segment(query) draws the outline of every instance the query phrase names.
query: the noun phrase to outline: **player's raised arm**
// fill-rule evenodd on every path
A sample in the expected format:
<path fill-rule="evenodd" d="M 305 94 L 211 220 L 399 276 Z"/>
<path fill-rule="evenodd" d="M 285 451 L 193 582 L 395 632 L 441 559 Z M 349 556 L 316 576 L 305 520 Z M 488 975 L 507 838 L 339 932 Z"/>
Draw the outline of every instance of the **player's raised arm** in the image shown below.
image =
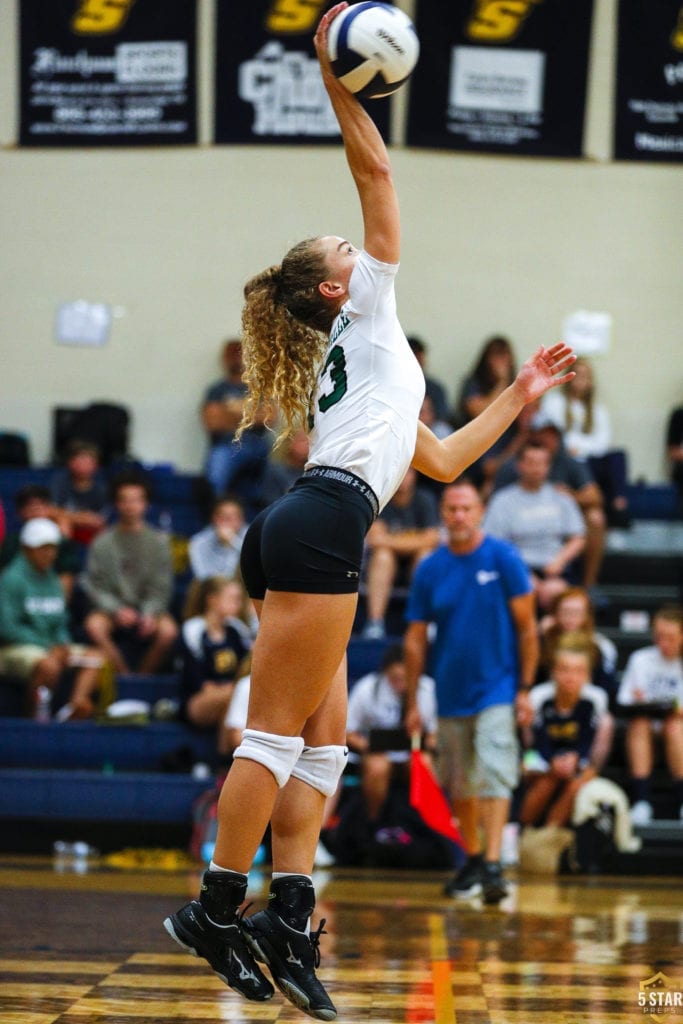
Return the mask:
<path fill-rule="evenodd" d="M 327 51 L 327 37 L 330 24 L 339 13 L 349 5 L 340 2 L 323 15 L 317 29 L 314 40 L 323 79 L 341 130 L 347 161 L 359 193 L 364 225 L 364 248 L 370 255 L 383 262 L 398 263 L 400 255 L 400 221 L 398 200 L 392 179 L 389 157 L 385 144 L 376 126 L 354 95 L 339 82 L 332 72 Z"/>
<path fill-rule="evenodd" d="M 577 358 L 568 346 L 561 342 L 548 349 L 541 347 L 523 365 L 514 381 L 476 418 L 441 441 L 423 424 L 419 422 L 415 454 L 411 463 L 418 471 L 432 478 L 445 482 L 451 482 L 488 450 L 517 417 L 524 406 L 537 399 L 549 389 L 566 383 L 574 377 L 573 371 L 567 372 Z"/>

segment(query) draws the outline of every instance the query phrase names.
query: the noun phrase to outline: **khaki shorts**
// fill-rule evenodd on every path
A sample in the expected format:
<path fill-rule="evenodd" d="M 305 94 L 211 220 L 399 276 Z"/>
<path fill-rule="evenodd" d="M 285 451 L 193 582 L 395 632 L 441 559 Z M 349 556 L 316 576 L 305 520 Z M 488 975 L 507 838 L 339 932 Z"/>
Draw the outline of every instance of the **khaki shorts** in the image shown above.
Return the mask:
<path fill-rule="evenodd" d="M 48 649 L 35 644 L 17 644 L 0 648 L 0 674 L 8 675 L 28 679 L 36 666 L 48 653 Z M 68 644 L 69 655 L 67 664 L 71 667 L 99 667 L 102 663 L 102 658 L 97 651 L 79 644 Z"/>
<path fill-rule="evenodd" d="M 44 658 L 47 652 L 45 648 L 32 644 L 17 645 L 0 648 L 0 673 L 28 679 L 38 662 Z"/>
<path fill-rule="evenodd" d="M 508 798 L 519 782 L 519 753 L 514 706 L 508 705 L 494 705 L 473 716 L 439 718 L 438 735 L 439 756 L 437 764 L 441 783 L 451 799 L 490 798 Z"/>

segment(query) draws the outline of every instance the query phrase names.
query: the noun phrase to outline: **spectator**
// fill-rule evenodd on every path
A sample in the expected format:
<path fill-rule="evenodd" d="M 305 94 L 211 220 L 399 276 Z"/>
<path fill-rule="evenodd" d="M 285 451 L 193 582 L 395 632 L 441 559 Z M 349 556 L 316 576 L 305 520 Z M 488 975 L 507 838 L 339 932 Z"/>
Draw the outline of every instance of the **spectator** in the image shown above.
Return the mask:
<path fill-rule="evenodd" d="M 457 424 L 464 424 L 474 419 L 495 400 L 514 379 L 516 370 L 513 350 L 510 341 L 502 335 L 494 335 L 485 342 L 470 373 L 463 381 L 457 405 L 452 418 Z M 515 421 L 500 437 L 468 470 L 468 475 L 480 490 L 485 500 L 489 496 L 498 466 L 516 453 L 518 425 Z"/>
<path fill-rule="evenodd" d="M 399 644 L 387 648 L 382 658 L 379 672 L 363 676 L 351 688 L 348 705 L 346 742 L 350 752 L 350 761 L 360 762 L 361 783 L 368 823 L 374 823 L 380 818 L 392 781 L 400 780 L 407 781 L 409 760 L 410 737 L 404 727 L 406 690 L 407 684 L 403 650 Z M 427 751 L 435 749 L 437 722 L 434 680 L 426 675 L 420 675 L 417 684 L 416 699 L 419 716 L 419 730 L 424 735 L 423 744 Z M 378 729 L 391 732 L 379 746 L 384 749 L 374 749 L 373 736 Z M 397 743 L 396 749 L 389 748 L 391 743 Z"/>
<path fill-rule="evenodd" d="M 145 651 L 137 669 L 143 673 L 154 673 L 164 666 L 177 636 L 177 625 L 168 610 L 173 588 L 173 575 L 170 545 L 166 534 L 146 524 L 145 517 L 148 509 L 149 489 L 145 480 L 133 475 L 122 475 L 113 484 L 113 495 L 118 521 L 93 541 L 89 548 L 83 587 L 92 605 L 84 623 L 85 631 L 92 641 L 103 650 L 117 672 L 129 672 L 128 661 L 120 644 Z"/>
<path fill-rule="evenodd" d="M 236 491 L 244 501 L 254 501 L 270 448 L 269 435 L 266 426 L 266 411 L 259 413 L 255 424 L 243 432 L 239 444 L 233 443 L 236 429 L 241 419 L 247 387 L 243 380 L 242 344 L 240 340 L 232 338 L 224 343 L 222 351 L 223 377 L 208 387 L 203 400 L 202 421 L 210 440 L 205 472 L 216 498 L 228 491 Z"/>
<path fill-rule="evenodd" d="M 64 591 L 54 567 L 61 535 L 58 526 L 48 518 L 32 518 L 22 526 L 20 537 L 20 551 L 0 576 L 0 641 L 4 646 L 0 648 L 0 672 L 25 678 L 28 687 L 27 702 L 33 709 L 39 688 L 44 687 L 53 693 L 66 668 L 78 668 L 69 702 L 70 718 L 89 718 L 94 712 L 93 694 L 96 689 L 103 660 L 99 652 L 74 645 L 69 632 Z"/>
<path fill-rule="evenodd" d="M 238 571 L 240 554 L 243 540 L 247 530 L 243 506 L 235 496 L 225 496 L 214 501 L 210 524 L 192 537 L 189 543 L 189 558 L 192 574 L 197 579 L 202 580 L 215 576 L 234 577 Z"/>
<path fill-rule="evenodd" d="M 452 433 L 452 426 L 444 420 L 437 417 L 433 400 L 429 395 L 425 395 L 419 414 L 419 420 L 427 426 L 439 439 L 443 439 Z"/>
<path fill-rule="evenodd" d="M 544 611 L 548 610 L 555 597 L 575 581 L 575 560 L 582 554 L 585 544 L 585 527 L 579 506 L 571 496 L 561 492 L 548 482 L 551 460 L 547 449 L 537 443 L 527 442 L 520 451 L 517 461 L 519 481 L 495 492 L 489 503 L 484 524 L 486 530 L 494 536 L 508 540 L 516 546 L 531 571 L 539 607 Z"/>
<path fill-rule="evenodd" d="M 683 819 L 683 609 L 676 604 L 661 607 L 653 618 L 653 645 L 633 652 L 628 660 L 617 696 L 617 704 L 633 714 L 627 726 L 626 747 L 628 769 L 631 777 L 632 821 L 636 826 L 646 824 L 652 820 L 651 779 L 655 758 L 655 734 L 661 734 L 667 766 L 672 778 L 676 812 Z"/>
<path fill-rule="evenodd" d="M 74 439 L 68 443 L 65 454 L 65 465 L 55 471 L 50 483 L 50 500 L 64 515 L 64 521 L 72 538 L 79 543 L 88 544 L 105 527 L 108 504 L 106 485 L 99 467 L 99 451 L 95 443 Z"/>
<path fill-rule="evenodd" d="M 541 405 L 541 414 L 556 426 L 563 436 L 564 448 L 570 457 L 587 463 L 604 496 L 609 524 L 615 527 L 625 527 L 629 526 L 626 458 L 623 450 L 616 450 L 611 448 L 611 424 L 607 408 L 595 399 L 594 373 L 591 364 L 584 358 L 579 358 L 574 365 L 575 377 L 562 388 L 544 396 Z"/>
<path fill-rule="evenodd" d="M 303 429 L 299 429 L 287 437 L 276 454 L 269 455 L 261 482 L 261 500 L 264 508 L 287 492 L 299 477 L 303 474 L 309 454 L 309 439 L 307 434 Z"/>
<path fill-rule="evenodd" d="M 443 439 L 449 435 L 453 429 L 450 423 L 436 418 L 433 401 L 426 393 L 419 414 L 419 421 L 429 428 L 439 439 Z M 443 488 L 443 484 L 423 474 L 418 473 L 417 480 L 418 488 L 430 491 L 439 501 Z"/>
<path fill-rule="evenodd" d="M 683 405 L 673 409 L 669 417 L 667 428 L 667 452 L 670 468 L 671 478 L 679 493 L 679 511 L 683 516 Z"/>
<path fill-rule="evenodd" d="M 394 586 L 408 583 L 418 562 L 439 543 L 439 521 L 438 508 L 433 492 L 417 487 L 417 472 L 410 467 L 395 493 L 368 531 L 366 538 L 367 568 L 367 619 L 362 636 L 367 639 L 383 639 L 386 635 L 385 615 Z"/>
<path fill-rule="evenodd" d="M 56 522 L 60 530 L 56 562 L 54 567 L 62 585 L 67 604 L 71 603 L 76 579 L 81 569 L 81 557 L 77 544 L 68 537 L 68 525 L 65 515 L 51 503 L 49 489 L 41 485 L 26 485 L 17 491 L 14 499 L 17 516 L 22 525 L 35 518 L 47 518 Z M 0 568 L 8 566 L 20 549 L 20 532 L 6 534 L 0 555 Z"/>
<path fill-rule="evenodd" d="M 406 338 L 423 372 L 425 379 L 426 395 L 430 398 L 436 419 L 442 421 L 449 421 L 449 403 L 445 387 L 438 379 L 427 374 L 426 370 L 427 362 L 427 346 L 421 338 L 414 335 Z"/>
<path fill-rule="evenodd" d="M 592 655 L 592 682 L 606 691 L 611 700 L 615 697 L 617 681 L 616 677 L 618 654 L 616 646 L 609 638 L 596 630 L 594 609 L 588 591 L 581 587 L 570 587 L 555 598 L 549 614 L 540 621 L 540 628 L 542 637 L 540 669 L 543 675 L 539 682 L 545 681 L 549 676 L 558 642 L 567 633 L 583 633 Z"/>
<path fill-rule="evenodd" d="M 580 507 L 586 526 L 586 540 L 582 558 L 582 581 L 584 586 L 589 589 L 595 599 L 601 598 L 597 586 L 604 553 L 606 530 L 606 520 L 602 493 L 595 481 L 588 466 L 570 457 L 564 449 L 561 432 L 555 424 L 539 413 L 530 420 L 524 442 L 529 441 L 544 446 L 550 454 L 551 461 L 548 480 L 557 488 L 571 495 Z M 509 460 L 502 465 L 496 476 L 494 484 L 497 490 L 518 480 L 518 460 Z"/>
<path fill-rule="evenodd" d="M 245 662 L 252 647 L 252 634 L 240 617 L 246 593 L 240 581 L 214 576 L 202 580 L 197 586 L 187 610 L 188 616 L 181 629 L 180 644 L 181 678 L 181 717 L 191 725 L 201 729 L 222 728 L 231 699 L 236 681 L 246 670 Z"/>
<path fill-rule="evenodd" d="M 445 888 L 447 895 L 469 897 L 482 891 L 485 903 L 498 903 L 508 892 L 499 866 L 503 831 L 509 816 L 511 795 L 517 781 L 519 762 L 515 720 L 527 721 L 529 712 L 527 693 L 534 680 L 539 659 L 533 590 L 528 570 L 513 546 L 487 535 L 482 530 L 483 505 L 475 485 L 463 480 L 445 487 L 440 511 L 449 539 L 417 567 L 408 599 L 405 650 L 409 694 L 407 724 L 412 729 L 416 682 L 426 662 L 430 627 L 435 628 L 432 659 L 437 695 L 440 776 L 454 808 L 470 858 Z M 484 844 L 479 833 L 480 821 L 483 825 Z"/>
<path fill-rule="evenodd" d="M 558 643 L 553 658 L 550 681 L 531 688 L 529 697 L 533 710 L 533 720 L 527 735 L 527 751 L 524 758 L 525 790 L 520 810 L 520 822 L 524 825 L 537 826 L 541 824 L 563 826 L 570 820 L 575 799 L 582 786 L 599 774 L 609 754 L 613 735 L 614 723 L 607 709 L 607 699 L 605 691 L 590 684 L 592 651 L 583 634 L 566 634 Z"/>

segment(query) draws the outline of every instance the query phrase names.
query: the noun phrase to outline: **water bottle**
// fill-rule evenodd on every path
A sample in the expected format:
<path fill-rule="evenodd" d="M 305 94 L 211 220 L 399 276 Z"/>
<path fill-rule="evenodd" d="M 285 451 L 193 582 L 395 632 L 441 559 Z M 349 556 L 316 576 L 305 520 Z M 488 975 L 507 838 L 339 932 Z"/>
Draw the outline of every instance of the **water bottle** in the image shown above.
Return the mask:
<path fill-rule="evenodd" d="M 159 529 L 165 534 L 170 537 L 172 533 L 173 526 L 171 513 L 166 508 L 160 512 L 158 519 Z"/>
<path fill-rule="evenodd" d="M 49 688 L 45 686 L 38 686 L 36 693 L 36 699 L 34 717 L 35 721 L 44 723 L 50 721 L 51 715 L 51 708 L 52 694 Z"/>

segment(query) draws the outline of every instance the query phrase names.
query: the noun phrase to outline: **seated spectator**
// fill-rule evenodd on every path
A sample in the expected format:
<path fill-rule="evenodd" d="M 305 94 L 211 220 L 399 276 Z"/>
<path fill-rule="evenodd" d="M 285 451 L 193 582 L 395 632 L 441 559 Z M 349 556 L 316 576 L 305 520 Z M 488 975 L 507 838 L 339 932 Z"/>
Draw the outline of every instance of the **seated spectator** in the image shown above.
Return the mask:
<path fill-rule="evenodd" d="M 88 544 L 105 527 L 108 510 L 107 487 L 99 466 L 99 450 L 95 444 L 89 441 L 73 440 L 68 443 L 65 454 L 65 465 L 55 471 L 50 483 L 50 501 L 64 514 L 63 521 L 73 539 L 82 544 Z"/>
<path fill-rule="evenodd" d="M 231 701 L 228 705 L 225 717 L 219 733 L 218 744 L 218 752 L 229 761 L 242 740 L 242 736 L 247 720 L 250 685 L 250 675 L 247 674 L 238 679 L 234 687 Z"/>
<path fill-rule="evenodd" d="M 454 431 L 450 423 L 438 417 L 436 411 L 434 403 L 430 396 L 426 394 L 421 407 L 418 419 L 425 424 L 439 439 L 443 439 Z"/>
<path fill-rule="evenodd" d="M 669 417 L 667 428 L 667 453 L 672 481 L 679 491 L 679 511 L 683 517 L 683 405 L 673 409 Z"/>
<path fill-rule="evenodd" d="M 200 729 L 221 728 L 231 700 L 236 680 L 245 673 L 247 660 L 252 644 L 252 632 L 239 617 L 244 603 L 244 588 L 240 582 L 219 576 L 203 579 L 195 589 L 187 608 L 188 617 L 182 626 L 180 638 L 181 701 L 180 708 L 181 717 L 191 725 Z"/>
<path fill-rule="evenodd" d="M 540 621 L 541 641 L 541 655 L 539 669 L 539 682 L 548 678 L 556 649 L 561 638 L 568 633 L 580 633 L 584 635 L 592 653 L 592 683 L 604 689 L 612 701 L 616 693 L 618 652 L 615 644 L 607 637 L 596 630 L 594 609 L 587 589 L 579 587 L 571 587 L 555 598 L 548 615 Z"/>
<path fill-rule="evenodd" d="M 586 525 L 585 545 L 582 557 L 581 583 L 596 597 L 600 597 L 596 587 L 598 581 L 604 553 L 606 530 L 603 495 L 587 465 L 572 458 L 564 449 L 561 431 L 549 420 L 538 412 L 528 423 L 524 444 L 528 441 L 545 447 L 550 454 L 551 461 L 548 479 L 555 487 L 571 495 L 580 508 Z M 494 483 L 495 491 L 518 480 L 518 460 L 508 460 L 499 468 Z"/>
<path fill-rule="evenodd" d="M 269 454 L 261 482 L 261 498 L 263 507 L 266 507 L 286 493 L 302 474 L 307 462 L 309 451 L 309 438 L 305 431 L 301 429 L 290 435 L 276 451 Z"/>
<path fill-rule="evenodd" d="M 510 340 L 501 335 L 494 335 L 485 342 L 470 373 L 464 380 L 461 387 L 457 405 L 451 418 L 459 426 L 474 419 L 495 400 L 514 379 L 516 374 L 515 358 Z M 490 493 L 494 478 L 499 466 L 516 453 L 518 445 L 517 438 L 518 427 L 515 421 L 488 450 L 484 455 L 468 468 L 468 476 L 476 485 L 485 500 Z"/>
<path fill-rule="evenodd" d="M 565 450 L 570 457 L 587 463 L 604 496 L 609 525 L 616 527 L 629 526 L 627 487 L 627 469 L 625 452 L 611 448 L 611 424 L 607 407 L 596 400 L 593 369 L 589 361 L 579 357 L 573 367 L 575 377 L 564 386 L 544 395 L 541 404 L 541 415 L 551 422 L 562 432 Z"/>
<path fill-rule="evenodd" d="M 247 530 L 243 506 L 236 497 L 226 496 L 215 500 L 212 510 L 210 524 L 190 539 L 188 551 L 191 570 L 194 577 L 201 580 L 216 576 L 233 578 L 238 571 L 241 548 Z"/>
<path fill-rule="evenodd" d="M 403 652 L 400 645 L 388 647 L 383 656 L 379 672 L 366 675 L 354 683 L 349 696 L 346 741 L 350 751 L 350 761 L 360 762 L 362 790 L 369 823 L 379 820 L 392 780 L 407 779 L 410 739 L 403 726 L 405 709 L 404 702 L 407 686 Z M 423 674 L 418 681 L 417 704 L 423 727 L 423 744 L 426 750 L 435 750 L 437 723 L 435 684 L 432 678 Z M 373 750 L 373 733 L 377 730 L 389 730 L 404 737 L 398 749 Z M 384 742 L 389 746 L 391 739 Z"/>
<path fill-rule="evenodd" d="M 627 662 L 617 696 L 617 706 L 627 708 L 632 715 L 627 725 L 626 742 L 627 765 L 631 779 L 632 815 L 633 824 L 642 825 L 652 821 L 651 778 L 655 761 L 655 736 L 661 736 L 667 766 L 673 781 L 673 794 L 677 814 L 683 819 L 683 609 L 675 604 L 661 607 L 653 618 L 653 645 L 633 652 Z M 642 715 L 637 712 L 642 706 Z"/>
<path fill-rule="evenodd" d="M 69 700 L 70 718 L 88 718 L 94 713 L 93 695 L 97 688 L 103 659 L 100 652 L 73 644 L 69 631 L 64 590 L 54 568 L 61 534 L 54 521 L 44 518 L 31 518 L 22 528 L 20 535 L 20 551 L 0 576 L 0 660 L 0 672 L 26 679 L 28 711 L 34 710 L 38 689 L 45 687 L 52 694 L 67 668 L 78 668 Z"/>
<path fill-rule="evenodd" d="M 367 580 L 367 620 L 362 636 L 367 639 L 382 639 L 386 635 L 385 616 L 394 585 L 408 585 L 416 564 L 439 543 L 439 514 L 437 500 L 431 492 L 417 486 L 417 472 L 410 468 L 392 498 L 372 525 L 366 536 Z"/>
<path fill-rule="evenodd" d="M 582 635 L 566 634 L 557 645 L 552 663 L 550 680 L 532 688 L 529 693 L 533 714 L 532 724 L 526 731 L 526 753 L 523 760 L 524 793 L 519 816 L 522 825 L 547 825 L 564 826 L 570 820 L 575 799 L 582 786 L 600 774 L 610 752 L 615 724 L 607 709 L 607 697 L 604 691 L 591 684 L 591 651 Z"/>
<path fill-rule="evenodd" d="M 547 611 L 556 597 L 575 582 L 575 561 L 582 554 L 585 544 L 585 527 L 579 506 L 571 496 L 561 492 L 549 482 L 550 455 L 547 449 L 538 444 L 529 442 L 524 445 L 517 459 L 519 481 L 497 491 L 491 497 L 484 520 L 484 529 L 492 535 L 509 541 L 515 545 L 531 572 L 538 603 L 541 610 Z"/>
<path fill-rule="evenodd" d="M 47 518 L 56 522 L 60 530 L 56 562 L 54 568 L 62 584 L 66 601 L 70 605 L 76 580 L 82 566 L 82 560 L 78 545 L 68 536 L 69 526 L 64 513 L 51 503 L 49 489 L 40 485 L 26 485 L 17 491 L 14 500 L 17 517 L 22 525 L 35 518 Z M 20 532 L 7 534 L 0 550 L 0 568 L 6 567 L 20 550 Z"/>
<path fill-rule="evenodd" d="M 242 346 L 240 339 L 228 339 L 224 344 L 222 351 L 223 377 L 209 386 L 205 393 L 202 408 L 202 419 L 209 441 L 205 472 L 216 497 L 233 490 L 246 502 L 256 502 L 258 489 L 270 448 L 270 436 L 266 426 L 267 410 L 263 411 L 256 424 L 243 432 L 239 444 L 233 444 L 236 429 L 241 419 L 247 387 L 242 378 L 243 373 Z"/>
<path fill-rule="evenodd" d="M 424 374 L 426 394 L 430 400 L 436 420 L 449 421 L 449 404 L 446 389 L 441 381 L 426 372 L 427 362 L 427 346 L 423 340 L 417 336 L 413 335 L 406 338 Z"/>
<path fill-rule="evenodd" d="M 121 643 L 138 653 L 145 648 L 137 669 L 142 673 L 153 673 L 162 669 L 167 662 L 178 632 L 177 625 L 168 610 L 173 588 L 173 573 L 169 539 L 163 532 L 148 525 L 145 520 L 149 501 L 149 488 L 146 481 L 135 475 L 122 475 L 115 480 L 112 489 L 117 518 L 116 524 L 98 536 L 90 545 L 82 584 L 92 607 L 84 622 L 85 631 L 92 641 L 103 650 L 117 672 L 125 673 L 130 671 Z"/>
<path fill-rule="evenodd" d="M 418 418 L 423 423 L 441 440 L 454 431 L 451 424 L 436 417 L 434 405 L 430 396 L 426 394 L 422 404 Z M 430 491 L 435 497 L 438 502 L 444 489 L 444 484 L 418 472 L 417 481 L 418 487 Z"/>

